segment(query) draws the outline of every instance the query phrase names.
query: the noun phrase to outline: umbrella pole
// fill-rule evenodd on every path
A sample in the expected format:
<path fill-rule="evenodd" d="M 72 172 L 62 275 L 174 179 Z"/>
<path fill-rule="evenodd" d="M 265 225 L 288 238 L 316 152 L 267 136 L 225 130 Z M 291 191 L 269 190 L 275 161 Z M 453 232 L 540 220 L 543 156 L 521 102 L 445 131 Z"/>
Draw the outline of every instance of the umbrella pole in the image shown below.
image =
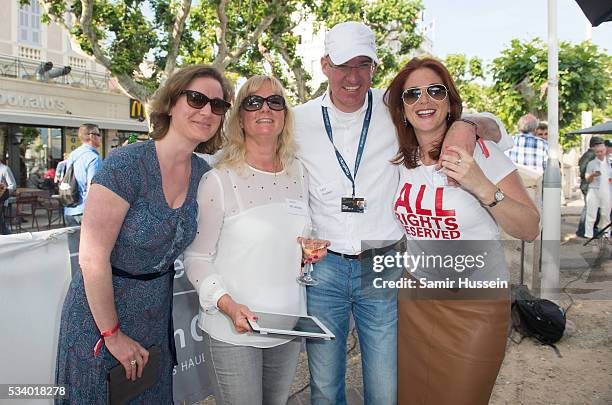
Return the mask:
<path fill-rule="evenodd" d="M 559 288 L 560 242 L 561 202 L 561 177 L 558 154 L 559 140 L 558 109 L 558 51 L 557 28 L 557 0 L 548 0 L 548 112 L 549 136 L 548 159 L 543 181 L 542 240 L 541 296 L 548 299 L 554 300 L 558 299 Z"/>

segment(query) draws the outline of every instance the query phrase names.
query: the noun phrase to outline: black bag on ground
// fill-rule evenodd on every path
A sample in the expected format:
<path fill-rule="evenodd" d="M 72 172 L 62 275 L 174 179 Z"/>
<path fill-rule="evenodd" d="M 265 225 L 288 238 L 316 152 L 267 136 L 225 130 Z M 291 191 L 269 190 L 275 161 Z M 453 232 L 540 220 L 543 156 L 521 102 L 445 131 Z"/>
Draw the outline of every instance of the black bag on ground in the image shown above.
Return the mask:
<path fill-rule="evenodd" d="M 59 191 L 60 201 L 64 207 L 73 207 L 77 206 L 80 200 L 80 197 L 77 180 L 73 169 L 74 163 L 68 167 L 64 176 L 59 186 Z"/>
<path fill-rule="evenodd" d="M 514 329 L 524 336 L 534 337 L 543 344 L 549 345 L 553 345 L 561 339 L 565 330 L 566 318 L 566 311 L 562 308 L 550 300 L 533 297 L 525 285 L 513 286 L 512 293 L 512 308 L 511 306 L 512 321 Z"/>

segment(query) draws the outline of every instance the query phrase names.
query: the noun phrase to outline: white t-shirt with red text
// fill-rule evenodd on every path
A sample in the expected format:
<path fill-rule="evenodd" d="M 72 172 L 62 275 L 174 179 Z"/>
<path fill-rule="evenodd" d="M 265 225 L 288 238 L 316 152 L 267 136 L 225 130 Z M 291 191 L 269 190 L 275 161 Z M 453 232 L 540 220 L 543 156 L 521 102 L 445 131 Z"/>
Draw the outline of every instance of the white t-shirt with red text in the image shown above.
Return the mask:
<path fill-rule="evenodd" d="M 422 165 L 411 170 L 401 166 L 400 183 L 394 199 L 394 213 L 408 239 L 481 240 L 490 240 L 499 239 L 499 230 L 497 224 L 487 209 L 482 206 L 477 198 L 462 188 L 445 185 L 445 176 L 440 172 L 436 172 L 434 165 L 428 166 Z M 505 154 L 501 152 L 495 143 L 484 141 L 489 157 L 485 156 L 479 145 L 475 148 L 474 157 L 487 179 L 496 184 L 516 169 L 515 165 Z"/>
<path fill-rule="evenodd" d="M 436 171 L 434 165 L 428 166 L 422 165 L 412 169 L 401 167 L 399 187 L 395 194 L 393 211 L 408 240 L 408 253 L 412 255 L 445 255 L 450 251 L 454 251 L 456 256 L 481 248 L 486 252 L 486 270 L 471 274 L 469 278 L 480 279 L 494 279 L 498 277 L 507 278 L 507 272 L 503 252 L 499 244 L 499 228 L 493 217 L 474 195 L 460 187 L 447 186 L 446 177 L 441 171 Z M 484 141 L 484 145 L 489 154 L 487 158 L 480 146 L 476 145 L 474 157 L 484 174 L 492 183 L 497 184 L 516 169 L 514 163 L 492 142 Z M 441 272 L 437 269 L 419 267 L 411 270 L 414 276 L 418 278 L 425 277 L 430 280 L 444 278 L 452 273 Z M 456 242 L 452 244 L 428 241 L 478 241 L 476 242 Z"/>

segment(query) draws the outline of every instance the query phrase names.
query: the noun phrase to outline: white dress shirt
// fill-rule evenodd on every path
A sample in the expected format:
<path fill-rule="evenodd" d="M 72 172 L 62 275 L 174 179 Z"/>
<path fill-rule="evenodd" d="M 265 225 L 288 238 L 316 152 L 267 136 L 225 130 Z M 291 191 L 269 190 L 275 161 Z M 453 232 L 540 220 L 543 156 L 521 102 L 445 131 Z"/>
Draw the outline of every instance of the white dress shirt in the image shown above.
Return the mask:
<path fill-rule="evenodd" d="M 367 98 L 362 108 L 353 113 L 344 113 L 335 108 L 328 93 L 295 108 L 295 125 L 298 156 L 309 173 L 309 201 L 312 220 L 320 235 L 331 242 L 330 249 L 339 253 L 356 254 L 362 251 L 362 241 L 381 241 L 370 246 L 385 246 L 402 238 L 402 232 L 393 216 L 392 207 L 393 194 L 399 181 L 399 168 L 390 163 L 398 149 L 396 132 L 387 108 L 383 102 L 384 90 L 372 89 L 373 97 L 372 116 L 360 166 L 355 181 L 355 197 L 365 198 L 367 207 L 365 213 L 351 213 L 341 212 L 341 198 L 352 196 L 352 185 L 342 170 L 335 155 L 334 148 L 327 135 L 323 122 L 321 106 L 327 107 L 332 128 L 334 144 L 345 160 L 353 176 L 357 150 L 367 106 Z"/>
<path fill-rule="evenodd" d="M 0 183 L 4 184 L 10 192 L 14 192 L 17 188 L 17 184 L 10 168 L 6 165 L 0 162 Z"/>

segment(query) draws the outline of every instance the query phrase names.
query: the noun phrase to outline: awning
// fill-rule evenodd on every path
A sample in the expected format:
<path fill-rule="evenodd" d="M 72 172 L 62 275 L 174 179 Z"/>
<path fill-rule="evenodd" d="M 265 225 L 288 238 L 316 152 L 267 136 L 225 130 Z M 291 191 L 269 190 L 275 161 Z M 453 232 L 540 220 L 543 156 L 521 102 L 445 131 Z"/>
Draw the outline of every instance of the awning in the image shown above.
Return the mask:
<path fill-rule="evenodd" d="M 585 128 L 569 132 L 565 135 L 572 134 L 612 134 L 612 121 L 608 121 L 608 122 L 600 124 L 587 128 Z"/>
<path fill-rule="evenodd" d="M 602 23 L 608 21 L 612 21 L 612 2 L 609 0 L 576 0 L 576 1 L 584 13 L 587 18 L 591 23 L 593 27 L 596 27 Z"/>
<path fill-rule="evenodd" d="M 98 125 L 102 129 L 111 129 L 125 131 L 140 132 L 149 133 L 148 127 L 146 122 L 141 122 L 137 120 L 129 120 L 131 121 L 104 118 L 104 119 L 71 115 L 59 115 L 39 113 L 34 114 L 16 111 L 5 110 L 0 112 L 0 123 L 6 123 L 26 125 L 32 125 L 42 127 L 71 127 L 76 128 L 85 123 L 90 123 Z"/>

